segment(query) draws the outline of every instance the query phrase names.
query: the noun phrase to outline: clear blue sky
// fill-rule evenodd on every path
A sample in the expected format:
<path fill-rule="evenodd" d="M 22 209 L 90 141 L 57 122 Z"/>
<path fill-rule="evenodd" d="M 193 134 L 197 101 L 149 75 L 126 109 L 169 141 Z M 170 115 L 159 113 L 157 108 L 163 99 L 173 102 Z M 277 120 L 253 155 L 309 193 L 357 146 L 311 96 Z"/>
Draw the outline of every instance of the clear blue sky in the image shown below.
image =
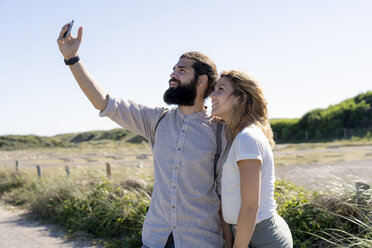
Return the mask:
<path fill-rule="evenodd" d="M 98 113 L 83 94 L 63 60 L 57 46 L 56 40 L 62 26 L 71 19 L 75 19 L 74 36 L 79 26 L 84 26 L 84 35 L 79 54 L 91 73 L 108 93 L 152 106 L 164 106 L 162 96 L 168 85 L 169 73 L 181 54 L 188 51 L 200 51 L 210 56 L 215 62 L 219 70 L 238 69 L 248 71 L 255 75 L 261 83 L 268 101 L 270 118 L 298 118 L 313 108 L 323 108 L 372 89 L 372 0 L 306 0 L 208 1 L 195 0 L 181 1 L 118 1 L 69 0 L 65 1 L 38 1 L 0 0 L 0 29 L 2 33 L 0 40 L 0 117 L 0 135 L 17 134 L 53 135 L 63 133 L 114 128 L 118 126 L 108 119 L 98 117 Z"/>

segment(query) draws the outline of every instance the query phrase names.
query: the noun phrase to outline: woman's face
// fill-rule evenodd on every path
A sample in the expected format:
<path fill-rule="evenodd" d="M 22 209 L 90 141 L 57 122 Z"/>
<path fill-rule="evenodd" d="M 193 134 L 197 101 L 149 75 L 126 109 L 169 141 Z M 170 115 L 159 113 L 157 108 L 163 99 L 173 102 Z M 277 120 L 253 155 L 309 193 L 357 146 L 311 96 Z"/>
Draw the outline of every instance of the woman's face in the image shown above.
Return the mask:
<path fill-rule="evenodd" d="M 224 121 L 228 123 L 230 118 L 230 114 L 231 114 L 234 107 L 238 102 L 239 98 L 233 94 L 234 90 L 229 79 L 225 77 L 221 77 L 217 82 L 215 86 L 214 90 L 211 94 L 210 97 L 212 100 L 212 115 L 215 116 L 222 118 Z"/>

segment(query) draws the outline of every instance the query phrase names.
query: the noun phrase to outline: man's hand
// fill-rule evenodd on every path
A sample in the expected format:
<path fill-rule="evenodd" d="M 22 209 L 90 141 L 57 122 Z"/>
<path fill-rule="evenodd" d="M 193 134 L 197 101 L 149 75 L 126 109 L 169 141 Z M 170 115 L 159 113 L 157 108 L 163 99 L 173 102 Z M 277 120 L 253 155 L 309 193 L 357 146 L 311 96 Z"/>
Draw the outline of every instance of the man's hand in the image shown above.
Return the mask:
<path fill-rule="evenodd" d="M 62 54 L 66 60 L 77 56 L 77 53 L 81 43 L 83 31 L 84 30 L 81 26 L 78 31 L 78 35 L 76 38 L 72 37 L 71 33 L 65 37 L 64 36 L 69 27 L 69 23 L 62 27 L 61 31 L 57 40 L 58 45 L 60 50 Z"/>

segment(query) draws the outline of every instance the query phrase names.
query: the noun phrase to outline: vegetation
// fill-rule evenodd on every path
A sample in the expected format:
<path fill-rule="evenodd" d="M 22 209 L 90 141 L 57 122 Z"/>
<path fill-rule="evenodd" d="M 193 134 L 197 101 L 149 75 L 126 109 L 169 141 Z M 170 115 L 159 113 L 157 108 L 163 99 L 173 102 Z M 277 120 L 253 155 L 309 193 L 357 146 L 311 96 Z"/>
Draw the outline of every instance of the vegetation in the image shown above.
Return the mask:
<path fill-rule="evenodd" d="M 12 172 L 8 170 L 0 170 L 0 196 L 5 192 L 11 191 L 12 189 L 17 188 L 23 187 L 26 183 L 27 180 L 26 179 L 24 174 L 15 172 Z"/>
<path fill-rule="evenodd" d="M 62 225 L 71 234 L 80 231 L 84 231 L 102 240 L 106 247 L 141 247 L 141 228 L 149 205 L 152 188 L 151 179 L 145 179 L 137 177 L 131 179 L 119 177 L 108 180 L 100 171 L 89 169 L 82 169 L 67 177 L 57 175 L 38 179 L 27 176 L 27 173 L 19 173 L 8 170 L 2 170 L 0 174 L 0 188 L 3 194 L 2 200 L 8 204 L 19 205 L 29 209 L 34 215 Z M 370 196 L 370 191 L 357 192 L 343 189 L 339 189 L 334 193 L 323 194 L 310 192 L 284 181 L 279 181 L 276 185 L 275 197 L 278 203 L 278 212 L 288 223 L 292 231 L 295 247 L 372 247 L 372 206 Z M 6 177 L 10 180 L 2 180 Z"/>
<path fill-rule="evenodd" d="M 140 247 L 142 226 L 150 201 L 152 190 L 152 179 L 144 175 L 145 168 L 137 168 L 118 172 L 109 180 L 98 169 L 74 168 L 72 174 L 67 177 L 61 168 L 51 173 L 44 173 L 41 179 L 35 178 L 35 172 L 23 167 L 21 171 L 0 168 L 0 195 L 2 202 L 28 209 L 33 215 L 61 225 L 72 235 L 80 231 L 85 231 L 93 237 L 100 238 L 106 247 Z M 327 193 L 310 192 L 285 181 L 278 181 L 276 185 L 275 197 L 278 204 L 278 212 L 287 222 L 291 229 L 294 241 L 294 247 L 372 247 L 372 213 L 371 190 L 357 191 L 346 188 L 339 188 Z M 325 141 L 334 139 L 351 138 L 345 141 L 338 141 L 337 146 L 346 146 L 372 142 L 372 92 L 368 92 L 324 109 L 317 109 L 309 112 L 299 119 L 288 119 L 270 120 L 278 143 L 284 142 Z M 135 135 L 124 129 L 114 129 L 109 131 L 96 131 L 73 134 L 66 134 L 49 137 L 8 135 L 0 137 L 0 150 L 10 150 L 34 148 L 68 147 L 61 154 L 67 153 L 71 154 L 73 150 L 86 151 L 90 147 L 115 150 L 122 141 L 129 148 L 145 141 L 141 136 Z M 278 163 L 285 165 L 294 159 L 308 163 L 314 162 L 318 159 L 355 160 L 355 156 L 362 157 L 372 156 L 367 150 L 352 156 L 346 151 L 328 151 L 337 143 L 312 143 L 314 144 L 287 145 L 279 151 L 296 150 L 303 150 L 307 145 L 319 148 L 313 153 L 299 154 L 289 157 L 284 151 L 277 156 Z M 115 153 L 113 159 L 121 156 Z"/>
<path fill-rule="evenodd" d="M 335 189 L 335 192 L 326 194 L 314 192 L 312 193 L 288 183 L 284 181 L 277 182 L 275 196 L 278 203 L 278 212 L 287 222 L 292 232 L 295 247 L 303 248 L 310 247 L 372 247 L 372 221 L 371 217 L 372 211 L 371 190 L 355 192 L 349 189 Z"/>
<path fill-rule="evenodd" d="M 337 139 L 364 138 L 372 140 L 372 91 L 367 92 L 345 100 L 338 104 L 332 105 L 325 109 L 315 109 L 307 113 L 299 119 L 274 119 L 270 121 L 275 137 L 276 143 L 293 142 L 311 142 L 328 141 Z M 142 137 L 122 128 L 105 131 L 94 131 L 79 133 L 63 134 L 50 137 L 44 137 L 32 135 L 12 135 L 0 136 L 0 150 L 10 150 L 30 148 L 38 148 L 42 147 L 46 148 L 55 147 L 75 147 L 81 144 L 94 141 L 107 140 L 120 141 L 137 144 L 148 141 Z"/>
<path fill-rule="evenodd" d="M 83 169 L 68 177 L 56 175 L 40 179 L 33 178 L 25 173 L 19 173 L 8 170 L 1 170 L 1 178 L 9 178 L 8 181 L 0 181 L 3 202 L 8 204 L 17 205 L 26 208 L 36 217 L 42 218 L 46 221 L 59 224 L 71 235 L 79 231 L 84 231 L 94 237 L 104 240 L 105 247 L 141 247 L 141 239 L 142 226 L 150 201 L 152 189 L 151 184 L 146 184 L 140 179 L 108 180 L 100 171 L 89 169 Z"/>
<path fill-rule="evenodd" d="M 372 136 L 372 90 L 349 99 L 347 99 L 336 105 L 332 105 L 325 109 L 316 109 L 307 113 L 299 119 L 277 119 L 271 121 L 271 125 L 275 134 L 275 138 L 278 143 L 289 142 L 327 141 L 328 140 L 340 139 L 356 137 L 365 137 L 371 140 Z"/>
<path fill-rule="evenodd" d="M 142 136 L 136 135 L 127 130 L 120 128 L 107 131 L 94 131 L 79 133 L 64 134 L 58 135 L 51 137 L 44 137 L 32 135 L 12 135 L 0 136 L 0 150 L 12 150 L 30 148 L 42 148 L 65 147 L 75 147 L 80 145 L 84 145 L 85 143 L 103 141 L 107 140 L 116 141 L 128 142 L 129 143 L 138 144 L 144 142 L 148 142 Z"/>

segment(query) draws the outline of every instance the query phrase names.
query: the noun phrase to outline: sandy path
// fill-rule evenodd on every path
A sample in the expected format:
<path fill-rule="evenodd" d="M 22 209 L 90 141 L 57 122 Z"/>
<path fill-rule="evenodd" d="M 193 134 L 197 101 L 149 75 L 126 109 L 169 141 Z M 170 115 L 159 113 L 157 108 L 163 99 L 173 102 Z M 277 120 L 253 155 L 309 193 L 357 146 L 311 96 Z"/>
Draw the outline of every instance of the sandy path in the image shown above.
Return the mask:
<path fill-rule="evenodd" d="M 13 211 L 6 210 L 0 205 L 0 247 L 9 248 L 55 248 L 59 247 L 68 248 L 98 247 L 91 244 L 91 242 L 83 241 L 67 241 L 63 238 L 65 234 L 61 231 L 58 231 L 58 228 L 50 225 L 41 224 L 35 221 L 28 220 L 24 215 Z"/>
<path fill-rule="evenodd" d="M 365 159 L 365 160 L 324 163 L 318 163 L 301 165 L 279 166 L 275 168 L 277 178 L 284 179 L 311 190 L 329 190 L 336 189 L 340 187 L 355 188 L 355 182 L 363 182 L 372 186 L 372 159 Z"/>

